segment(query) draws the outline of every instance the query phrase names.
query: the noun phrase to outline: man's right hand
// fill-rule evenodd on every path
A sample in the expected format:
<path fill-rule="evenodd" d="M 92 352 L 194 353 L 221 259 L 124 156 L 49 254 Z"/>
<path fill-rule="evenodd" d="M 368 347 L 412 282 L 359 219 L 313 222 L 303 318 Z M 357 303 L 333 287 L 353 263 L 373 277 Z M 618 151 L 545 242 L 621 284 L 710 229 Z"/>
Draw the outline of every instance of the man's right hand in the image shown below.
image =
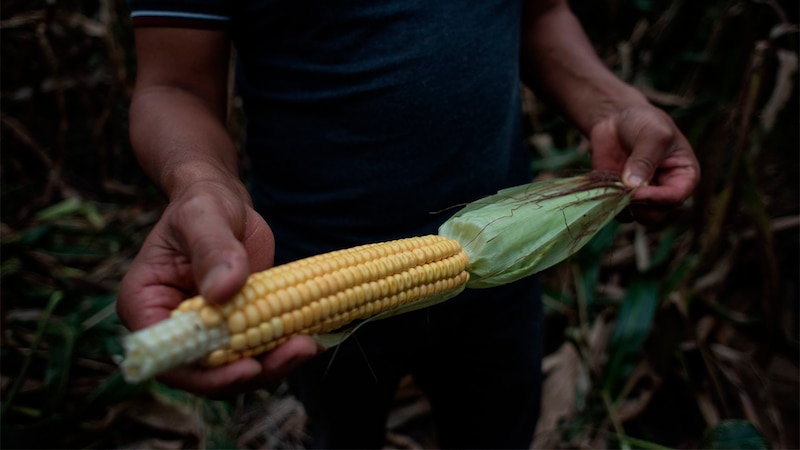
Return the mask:
<path fill-rule="evenodd" d="M 251 272 L 265 270 L 273 264 L 274 239 L 268 224 L 251 208 L 248 197 L 242 198 L 243 189 L 231 189 L 221 183 L 206 181 L 194 183 L 172 199 L 159 221 L 150 233 L 122 281 L 117 306 L 118 314 L 125 325 L 134 331 L 166 319 L 182 300 L 201 293 L 210 303 L 223 303 L 233 296 L 242 286 Z M 158 378 L 167 385 L 210 397 L 222 397 L 278 383 L 302 362 L 320 351 L 319 346 L 309 337 L 303 336 L 292 339 L 259 359 L 246 359 L 214 369 L 192 366 L 180 367 Z"/>

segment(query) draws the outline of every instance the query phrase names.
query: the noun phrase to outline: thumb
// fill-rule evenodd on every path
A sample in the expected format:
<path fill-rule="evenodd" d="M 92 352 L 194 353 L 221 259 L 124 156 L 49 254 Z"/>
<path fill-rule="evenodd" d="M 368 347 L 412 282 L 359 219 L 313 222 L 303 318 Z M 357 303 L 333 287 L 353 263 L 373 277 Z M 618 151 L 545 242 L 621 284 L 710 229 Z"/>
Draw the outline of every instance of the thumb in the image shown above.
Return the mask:
<path fill-rule="evenodd" d="M 641 132 L 630 144 L 631 152 L 625 163 L 622 173 L 622 180 L 625 185 L 631 188 L 637 188 L 646 184 L 654 177 L 656 169 L 663 158 L 667 147 L 659 138 L 652 138 Z"/>
<path fill-rule="evenodd" d="M 640 187 L 652 180 L 657 169 L 674 143 L 675 135 L 674 130 L 666 124 L 663 113 L 650 110 L 645 111 L 637 110 L 630 110 L 625 112 L 620 121 L 620 136 L 624 146 L 630 150 L 630 154 L 627 159 L 622 171 L 622 180 L 625 185 L 632 188 Z"/>
<path fill-rule="evenodd" d="M 222 303 L 231 298 L 244 284 L 250 271 L 247 253 L 234 228 L 236 223 L 244 223 L 244 216 L 240 221 L 224 206 L 220 207 L 214 199 L 199 195 L 178 206 L 173 216 L 173 228 L 191 265 L 195 285 L 203 297 L 211 303 Z"/>
<path fill-rule="evenodd" d="M 192 262 L 200 294 L 210 303 L 223 303 L 235 295 L 245 283 L 249 272 L 247 258 L 244 252 L 244 248 L 238 249 L 242 245 L 234 239 L 225 243 L 231 245 L 228 249 L 220 247 L 223 243 L 219 245 L 209 242 L 205 249 L 198 249 L 203 256 Z"/>
<path fill-rule="evenodd" d="M 625 185 L 630 188 L 637 188 L 643 186 L 652 178 L 654 173 L 655 163 L 652 159 L 650 159 L 648 154 L 642 155 L 638 158 L 636 153 L 632 153 L 631 156 L 626 163 L 622 175 L 622 180 Z"/>

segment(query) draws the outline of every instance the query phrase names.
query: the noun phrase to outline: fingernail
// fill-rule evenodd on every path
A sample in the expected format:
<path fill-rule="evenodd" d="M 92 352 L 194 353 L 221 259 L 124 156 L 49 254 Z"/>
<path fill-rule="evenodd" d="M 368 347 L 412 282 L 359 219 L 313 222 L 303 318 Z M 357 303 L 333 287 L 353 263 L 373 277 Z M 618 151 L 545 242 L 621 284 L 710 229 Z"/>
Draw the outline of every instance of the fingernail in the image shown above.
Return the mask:
<path fill-rule="evenodd" d="M 645 182 L 644 183 L 644 179 L 637 175 L 632 175 L 632 174 L 627 176 L 626 180 L 626 184 L 632 187 L 638 187 L 642 186 Z"/>

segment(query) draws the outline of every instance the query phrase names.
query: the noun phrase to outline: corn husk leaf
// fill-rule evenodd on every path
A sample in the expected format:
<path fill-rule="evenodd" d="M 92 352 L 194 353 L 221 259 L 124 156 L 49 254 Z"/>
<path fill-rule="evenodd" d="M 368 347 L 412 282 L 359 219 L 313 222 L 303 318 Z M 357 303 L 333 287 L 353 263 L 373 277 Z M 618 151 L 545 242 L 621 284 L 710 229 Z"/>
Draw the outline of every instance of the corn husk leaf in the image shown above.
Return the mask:
<path fill-rule="evenodd" d="M 469 257 L 470 288 L 486 288 L 510 283 L 548 268 L 566 259 L 582 248 L 602 227 L 628 206 L 633 192 L 621 183 L 618 178 L 604 173 L 594 172 L 578 176 L 540 181 L 503 190 L 496 194 L 471 203 L 458 212 L 439 228 L 440 235 L 459 241 Z"/>

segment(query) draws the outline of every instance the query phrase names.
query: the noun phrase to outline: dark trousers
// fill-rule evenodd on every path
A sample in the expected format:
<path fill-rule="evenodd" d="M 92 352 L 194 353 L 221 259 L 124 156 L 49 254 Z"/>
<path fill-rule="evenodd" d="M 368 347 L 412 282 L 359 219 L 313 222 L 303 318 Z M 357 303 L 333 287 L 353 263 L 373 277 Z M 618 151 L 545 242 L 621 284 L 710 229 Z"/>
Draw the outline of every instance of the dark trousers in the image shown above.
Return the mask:
<path fill-rule="evenodd" d="M 537 278 L 530 278 L 499 288 L 478 290 L 468 289 L 454 299 L 427 309 L 366 324 L 345 342 L 317 357 L 296 371 L 288 380 L 293 393 L 303 403 L 309 418 L 309 430 L 313 448 L 382 448 L 385 442 L 387 417 L 400 379 L 410 372 L 431 403 L 440 448 L 529 448 L 539 414 L 541 391 L 542 324 L 541 296 Z"/>

